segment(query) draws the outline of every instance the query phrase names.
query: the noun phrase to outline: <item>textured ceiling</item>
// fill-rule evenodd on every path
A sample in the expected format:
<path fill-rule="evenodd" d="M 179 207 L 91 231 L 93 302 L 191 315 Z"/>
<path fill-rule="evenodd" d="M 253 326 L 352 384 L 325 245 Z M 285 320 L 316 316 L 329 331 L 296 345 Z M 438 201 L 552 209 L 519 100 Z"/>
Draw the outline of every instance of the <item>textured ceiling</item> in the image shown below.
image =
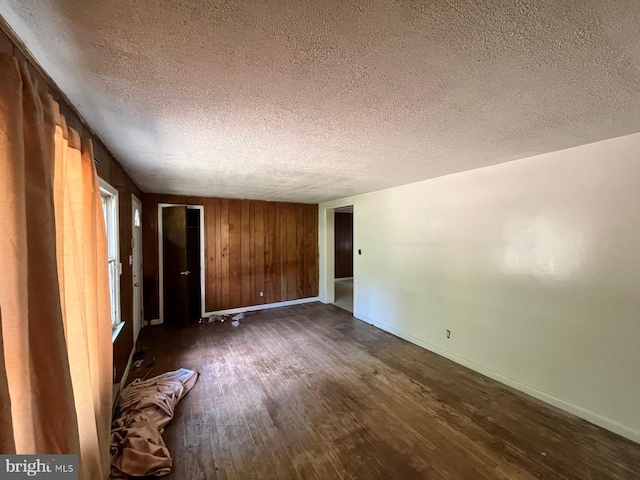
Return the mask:
<path fill-rule="evenodd" d="M 311 1 L 40 0 L 36 2 L 0 0 L 0 13 L 145 191 L 273 200 L 319 202 L 488 165 L 640 131 L 640 4 L 637 0 L 457 1 L 361 0 Z"/>

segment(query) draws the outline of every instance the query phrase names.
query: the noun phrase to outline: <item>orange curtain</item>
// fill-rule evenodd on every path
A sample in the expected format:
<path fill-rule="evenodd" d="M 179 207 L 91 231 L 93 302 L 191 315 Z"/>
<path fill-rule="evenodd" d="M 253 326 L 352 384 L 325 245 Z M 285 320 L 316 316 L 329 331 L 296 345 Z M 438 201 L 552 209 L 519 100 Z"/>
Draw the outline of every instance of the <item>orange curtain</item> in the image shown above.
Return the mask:
<path fill-rule="evenodd" d="M 81 478 L 94 480 L 108 478 L 112 354 L 106 237 L 100 196 L 90 140 L 84 140 L 66 124 L 51 96 L 39 93 L 26 68 L 11 57 L 0 55 L 0 162 L 0 345 L 2 351 L 0 374 L 0 399 L 2 406 L 0 426 L 0 448 L 3 453 L 79 453 Z"/>

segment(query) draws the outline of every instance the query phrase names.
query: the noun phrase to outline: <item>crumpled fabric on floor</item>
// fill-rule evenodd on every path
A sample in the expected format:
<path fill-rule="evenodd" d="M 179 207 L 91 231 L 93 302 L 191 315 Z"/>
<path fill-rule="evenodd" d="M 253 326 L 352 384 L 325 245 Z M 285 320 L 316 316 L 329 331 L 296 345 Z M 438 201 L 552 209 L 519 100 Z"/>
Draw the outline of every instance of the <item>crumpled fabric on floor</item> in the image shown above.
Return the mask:
<path fill-rule="evenodd" d="M 130 476 L 143 476 L 147 475 L 162 476 L 171 472 L 172 464 L 172 458 L 155 423 L 143 413 L 138 413 L 116 420 L 111 430 L 111 452 L 112 478 L 130 478 Z"/>
<path fill-rule="evenodd" d="M 198 377 L 197 372 L 185 369 L 178 369 L 143 381 L 137 380 L 122 390 L 118 416 L 112 425 L 111 436 L 111 452 L 112 478 L 125 478 L 147 476 L 147 475 L 160 476 L 170 473 L 172 466 L 172 459 L 161 435 L 164 427 L 173 417 L 176 405 L 194 386 Z"/>

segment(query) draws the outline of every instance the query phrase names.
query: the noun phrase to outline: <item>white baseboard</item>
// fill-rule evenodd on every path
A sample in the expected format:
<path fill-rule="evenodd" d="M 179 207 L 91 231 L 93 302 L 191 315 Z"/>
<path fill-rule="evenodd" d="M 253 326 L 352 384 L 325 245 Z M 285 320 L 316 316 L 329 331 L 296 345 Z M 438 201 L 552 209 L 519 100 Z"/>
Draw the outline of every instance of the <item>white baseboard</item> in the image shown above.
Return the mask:
<path fill-rule="evenodd" d="M 119 386 L 120 390 L 123 388 L 124 384 L 126 381 L 130 371 L 130 369 L 132 365 L 133 357 L 136 350 L 135 344 L 134 347 L 131 352 L 126 366 L 122 376 L 120 380 Z"/>
<path fill-rule="evenodd" d="M 482 366 L 467 359 L 451 353 L 425 341 L 380 322 L 375 321 L 367 316 L 358 313 L 354 313 L 355 318 L 422 347 L 439 355 L 499 382 L 579 417 L 589 422 L 611 431 L 640 444 L 640 432 L 632 429 L 580 407 L 569 403 L 525 384 Z"/>
<path fill-rule="evenodd" d="M 135 345 L 131 352 L 126 366 L 122 376 L 118 383 L 113 385 L 112 400 L 112 417 L 115 413 L 115 411 L 119 402 L 119 397 L 123 387 L 125 383 L 131 368 L 134 354 L 136 350 Z"/>
<path fill-rule="evenodd" d="M 241 313 L 249 311 L 261 310 L 296 305 L 315 302 L 319 301 L 319 297 L 311 297 L 307 298 L 294 300 L 274 303 L 235 308 L 209 312 L 205 312 L 203 316 L 232 314 Z"/>
<path fill-rule="evenodd" d="M 254 311 L 289 306 L 315 302 L 319 301 L 319 297 L 310 297 L 306 298 L 293 300 L 273 303 L 234 308 L 203 313 L 203 317 L 214 315 L 223 315 L 241 313 L 249 311 Z M 161 325 L 163 322 L 159 319 L 153 319 L 148 322 L 152 325 Z"/>

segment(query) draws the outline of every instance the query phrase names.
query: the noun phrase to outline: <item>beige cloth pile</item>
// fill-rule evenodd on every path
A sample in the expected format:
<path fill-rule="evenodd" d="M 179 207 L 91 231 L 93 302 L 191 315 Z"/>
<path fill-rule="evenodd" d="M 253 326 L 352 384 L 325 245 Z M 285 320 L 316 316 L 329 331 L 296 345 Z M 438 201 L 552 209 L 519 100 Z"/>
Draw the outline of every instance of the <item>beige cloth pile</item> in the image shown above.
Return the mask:
<path fill-rule="evenodd" d="M 172 466 L 172 459 L 162 437 L 163 427 L 173 418 L 175 407 L 182 397 L 196 384 L 198 373 L 184 368 L 142 381 L 136 380 L 122 391 L 118 418 L 112 423 L 111 438 L 111 454 L 112 478 L 123 478 L 147 476 L 147 475 L 160 476 L 170 473 Z"/>

